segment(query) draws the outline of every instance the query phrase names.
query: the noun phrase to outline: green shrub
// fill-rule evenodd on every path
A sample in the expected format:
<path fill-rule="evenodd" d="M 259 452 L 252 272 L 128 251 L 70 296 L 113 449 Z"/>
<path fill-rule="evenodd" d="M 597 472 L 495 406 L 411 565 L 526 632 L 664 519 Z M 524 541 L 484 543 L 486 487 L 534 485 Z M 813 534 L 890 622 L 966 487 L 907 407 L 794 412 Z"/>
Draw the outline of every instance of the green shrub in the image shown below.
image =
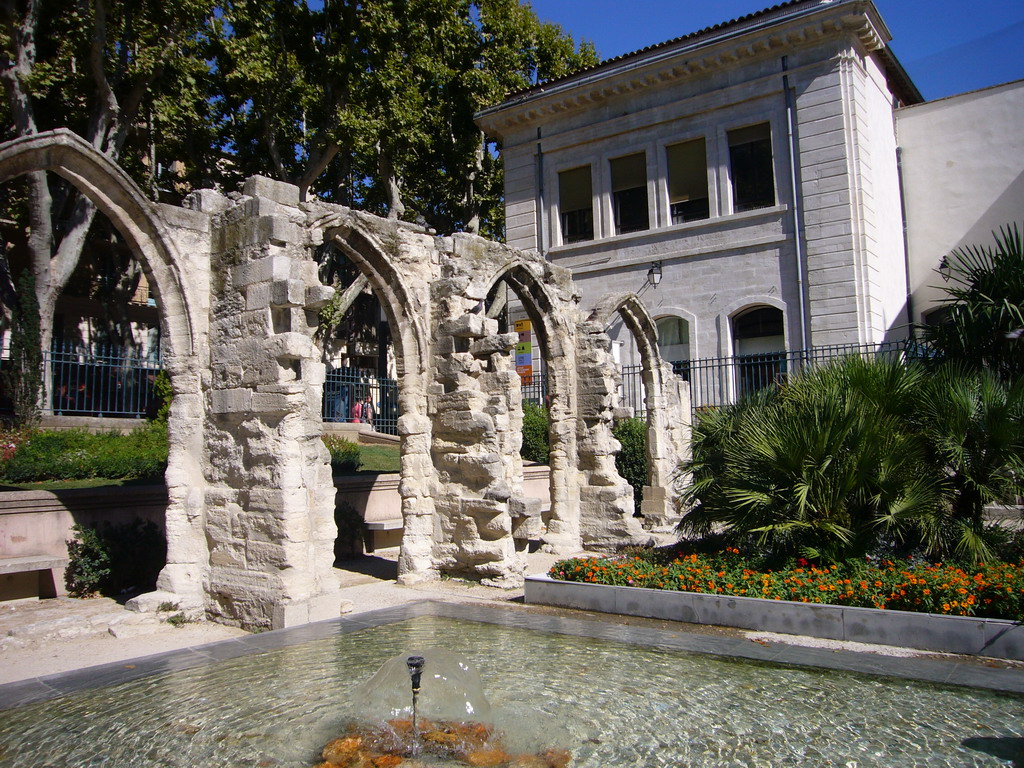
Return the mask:
<path fill-rule="evenodd" d="M 322 439 L 331 454 L 331 465 L 333 474 L 350 474 L 358 470 L 360 466 L 360 447 L 347 439 L 329 435 L 324 435 Z"/>
<path fill-rule="evenodd" d="M 100 528 L 75 524 L 73 528 L 74 538 L 67 541 L 69 564 L 65 572 L 65 583 L 71 596 L 82 597 L 94 594 L 114 595 L 136 591 L 149 591 L 155 588 L 157 577 L 166 560 L 166 539 L 159 527 L 152 522 L 136 519 L 129 523 L 121 524 L 104 523 Z"/>
<path fill-rule="evenodd" d="M 85 597 L 99 592 L 104 584 L 109 582 L 111 574 L 110 554 L 97 529 L 76 524 L 72 527 L 75 538 L 66 541 L 69 555 L 69 563 L 65 571 L 65 584 L 70 595 L 74 597 Z"/>
<path fill-rule="evenodd" d="M 71 480 L 95 478 L 120 479 L 160 478 L 166 468 L 168 451 L 166 425 L 154 423 L 125 435 L 115 432 L 92 434 L 83 430 L 47 431 L 36 432 L 18 447 L 12 458 L 2 466 L 3 478 L 10 482 L 33 482 L 47 480 Z"/>
<path fill-rule="evenodd" d="M 520 451 L 522 458 L 526 461 L 536 462 L 542 464 L 547 464 L 549 459 L 549 419 L 547 409 L 530 401 L 523 401 L 523 408 L 522 445 Z"/>
<path fill-rule="evenodd" d="M 636 514 L 640 515 L 643 487 L 647 484 L 648 470 L 646 448 L 646 438 L 647 426 L 644 421 L 635 418 L 621 419 L 613 428 L 613 435 L 621 445 L 621 449 L 616 458 L 616 466 L 618 473 L 632 486 Z"/>
<path fill-rule="evenodd" d="M 154 402 L 152 403 L 154 414 L 152 420 L 156 422 L 166 424 L 168 420 L 173 396 L 173 388 L 168 373 L 164 370 L 160 370 L 155 379 L 153 387 L 153 392 Z"/>

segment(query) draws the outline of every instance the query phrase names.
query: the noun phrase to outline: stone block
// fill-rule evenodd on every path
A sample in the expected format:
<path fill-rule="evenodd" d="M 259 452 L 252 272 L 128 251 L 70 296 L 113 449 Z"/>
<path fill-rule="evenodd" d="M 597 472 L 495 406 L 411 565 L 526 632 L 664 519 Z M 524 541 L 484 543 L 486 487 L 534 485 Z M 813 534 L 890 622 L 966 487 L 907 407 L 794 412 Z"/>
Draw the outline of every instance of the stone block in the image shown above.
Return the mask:
<path fill-rule="evenodd" d="M 540 518 L 542 506 L 541 499 L 533 497 L 514 497 L 509 499 L 509 510 L 513 517 L 518 518 Z"/>
<path fill-rule="evenodd" d="M 483 357 L 495 354 L 507 354 L 514 348 L 518 342 L 518 334 L 514 333 L 506 333 L 487 337 L 476 340 L 470 346 L 469 350 L 472 355 L 479 357 Z"/>
<path fill-rule="evenodd" d="M 443 322 L 438 333 L 463 338 L 481 338 L 497 334 L 497 321 L 490 319 L 483 315 L 468 313 L 459 317 Z"/>
<path fill-rule="evenodd" d="M 192 210 L 209 214 L 213 214 L 220 213 L 228 209 L 233 204 L 228 198 L 213 189 L 196 190 L 187 195 L 183 202 L 183 206 Z"/>
<path fill-rule="evenodd" d="M 265 392 L 257 392 L 252 394 L 251 401 L 251 412 L 267 415 L 291 413 L 300 411 L 304 404 L 304 396 L 300 393 L 292 394 Z"/>
<path fill-rule="evenodd" d="M 287 332 L 274 335 L 268 338 L 264 344 L 267 356 L 274 359 L 315 359 L 319 357 L 317 350 L 311 339 L 304 334 L 296 332 Z"/>
<path fill-rule="evenodd" d="M 318 285 L 307 286 L 305 290 L 304 303 L 305 308 L 311 310 L 318 310 L 322 308 L 330 302 L 336 292 L 334 288 L 327 286 L 318 284 Z"/>
<path fill-rule="evenodd" d="M 251 410 L 252 402 L 252 390 L 243 388 L 223 390 L 214 390 L 211 394 L 211 409 L 214 414 L 244 413 Z"/>
<path fill-rule="evenodd" d="M 283 280 L 275 280 L 270 286 L 270 305 L 277 307 L 297 307 L 304 306 L 306 287 L 303 281 L 295 279 L 287 279 Z"/>
<path fill-rule="evenodd" d="M 539 539 L 543 530 L 542 519 L 538 516 L 536 517 L 513 517 L 511 534 L 514 539 L 521 540 L 535 540 Z"/>
<path fill-rule="evenodd" d="M 410 413 L 406 413 L 401 415 L 398 419 L 397 426 L 399 436 L 423 435 L 428 434 L 431 430 L 431 420 L 427 417 L 422 415 Z"/>
<path fill-rule="evenodd" d="M 460 434 L 478 433 L 482 435 L 494 433 L 494 423 L 492 418 L 484 412 L 446 412 L 441 414 L 439 430 Z"/>
<path fill-rule="evenodd" d="M 242 194 L 249 197 L 263 197 L 288 206 L 299 206 L 299 188 L 295 185 L 255 174 L 244 181 L 242 189 Z"/>
<path fill-rule="evenodd" d="M 178 595 L 166 591 L 158 590 L 152 592 L 144 593 L 130 599 L 125 604 L 125 608 L 131 611 L 142 613 L 155 613 L 161 605 L 168 604 L 174 605 L 183 609 L 182 600 Z"/>

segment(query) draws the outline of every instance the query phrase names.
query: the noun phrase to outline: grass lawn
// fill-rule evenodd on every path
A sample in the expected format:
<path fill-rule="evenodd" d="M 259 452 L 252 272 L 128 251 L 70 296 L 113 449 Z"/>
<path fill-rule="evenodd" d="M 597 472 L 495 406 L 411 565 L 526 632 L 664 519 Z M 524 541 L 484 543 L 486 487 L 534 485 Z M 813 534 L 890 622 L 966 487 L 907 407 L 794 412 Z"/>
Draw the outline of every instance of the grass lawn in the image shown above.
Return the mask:
<path fill-rule="evenodd" d="M 359 445 L 360 457 L 360 468 L 353 474 L 388 473 L 398 473 L 400 469 L 400 450 L 398 446 L 382 445 Z"/>

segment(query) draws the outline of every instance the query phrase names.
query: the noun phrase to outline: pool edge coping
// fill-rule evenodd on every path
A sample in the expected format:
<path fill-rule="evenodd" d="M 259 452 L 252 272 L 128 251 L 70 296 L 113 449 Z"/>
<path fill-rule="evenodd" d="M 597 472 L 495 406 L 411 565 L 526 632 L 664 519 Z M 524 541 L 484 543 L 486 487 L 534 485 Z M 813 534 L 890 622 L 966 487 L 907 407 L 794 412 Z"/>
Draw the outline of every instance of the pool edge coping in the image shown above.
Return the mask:
<path fill-rule="evenodd" d="M 1024 661 L 1024 624 L 1010 620 L 936 614 L 722 595 L 565 581 L 540 574 L 526 577 L 524 601 L 528 604 L 594 611 L 612 614 L 814 637 L 837 641 L 887 645 L 920 651 L 962 655 L 1013 661 Z M 915 640 L 912 646 L 905 641 L 908 636 Z"/>
<path fill-rule="evenodd" d="M 473 604 L 428 600 L 298 626 L 235 638 L 0 685 L 0 711 L 56 699 L 79 692 L 126 683 L 154 675 L 186 670 L 255 653 L 260 653 L 425 616 L 459 619 L 687 653 L 700 653 L 748 661 L 902 679 L 1024 695 L 1024 670 L 990 668 L 955 657 L 948 659 L 893 657 L 858 651 L 811 648 L 780 643 L 763 644 L 744 638 L 700 634 L 680 629 L 635 626 L 567 615 L 539 614 L 508 605 Z"/>

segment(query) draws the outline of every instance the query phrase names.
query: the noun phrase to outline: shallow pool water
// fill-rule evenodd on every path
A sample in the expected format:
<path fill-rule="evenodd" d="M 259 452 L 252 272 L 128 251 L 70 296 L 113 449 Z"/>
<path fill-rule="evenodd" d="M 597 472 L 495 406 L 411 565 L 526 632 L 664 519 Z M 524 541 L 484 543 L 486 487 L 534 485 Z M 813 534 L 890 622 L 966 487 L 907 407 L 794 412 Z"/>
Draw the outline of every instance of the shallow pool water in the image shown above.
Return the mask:
<path fill-rule="evenodd" d="M 431 646 L 457 651 L 478 668 L 487 694 L 514 746 L 550 745 L 572 749 L 574 766 L 600 768 L 612 766 L 857 766 L 1001 766 L 1024 758 L 1024 697 L 804 668 L 797 669 L 428 616 L 180 672 L 170 673 L 3 712 L 0 718 L 0 767 L 108 766 L 258 766 L 286 768 L 315 765 L 319 751 L 359 709 L 348 694 L 394 654 Z"/>

